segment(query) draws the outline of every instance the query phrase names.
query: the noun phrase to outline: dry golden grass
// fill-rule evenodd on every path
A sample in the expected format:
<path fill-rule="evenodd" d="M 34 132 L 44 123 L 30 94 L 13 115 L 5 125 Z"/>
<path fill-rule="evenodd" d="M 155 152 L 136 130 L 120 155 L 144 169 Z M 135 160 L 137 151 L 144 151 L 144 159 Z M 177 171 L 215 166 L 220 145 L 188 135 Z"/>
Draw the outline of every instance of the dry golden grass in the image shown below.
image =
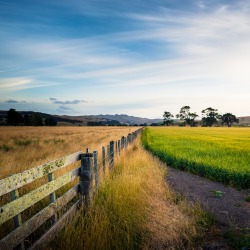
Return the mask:
<path fill-rule="evenodd" d="M 138 129 L 138 127 L 0 127 L 0 180 L 12 174 L 18 173 L 47 162 L 80 151 L 85 151 L 87 147 L 91 151 L 98 150 L 100 155 L 101 147 L 108 145 L 111 140 L 118 140 L 130 133 Z M 49 197 L 46 197 L 36 204 L 22 213 L 22 220 L 24 222 L 43 208 L 49 204 Z M 47 175 L 19 189 L 19 194 L 21 196 L 42 185 L 48 182 Z M 10 220 L 0 226 L 0 239 L 10 232 L 14 228 L 13 224 L 13 220 Z M 66 185 L 56 192 L 57 197 L 59 197 L 69 189 L 79 182 L 79 178 L 78 178 Z M 77 167 L 80 163 L 78 162 L 55 172 L 55 178 Z M 0 197 L 0 206 L 1 206 L 10 202 L 10 194 Z"/>
<path fill-rule="evenodd" d="M 112 140 L 117 140 L 131 132 L 135 131 L 139 127 L 0 127 L 0 179 L 7 177 L 11 174 L 18 173 L 46 162 L 52 160 L 65 156 L 78 151 L 85 151 L 87 147 L 91 150 L 100 150 L 100 147 L 107 145 Z"/>
<path fill-rule="evenodd" d="M 99 191 L 94 198 L 92 206 L 87 210 L 81 212 L 61 233 L 50 245 L 49 249 L 133 249 L 198 249 L 197 243 L 199 238 L 203 236 L 208 227 L 211 222 L 209 215 L 202 210 L 197 204 L 191 206 L 181 197 L 171 192 L 165 180 L 165 165 L 140 147 L 139 141 L 134 145 L 129 147 L 118 159 L 116 157 L 115 170 L 108 175 L 103 182 Z"/>

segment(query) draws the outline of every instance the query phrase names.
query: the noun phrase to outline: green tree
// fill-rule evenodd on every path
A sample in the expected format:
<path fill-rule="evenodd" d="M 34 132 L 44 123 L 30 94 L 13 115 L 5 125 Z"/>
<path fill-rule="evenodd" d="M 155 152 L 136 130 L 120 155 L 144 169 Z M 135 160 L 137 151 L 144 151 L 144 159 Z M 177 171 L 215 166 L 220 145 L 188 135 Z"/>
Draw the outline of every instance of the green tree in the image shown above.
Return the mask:
<path fill-rule="evenodd" d="M 34 121 L 34 126 L 43 126 L 44 124 L 42 115 L 39 113 L 34 113 L 33 112 L 32 117 Z"/>
<path fill-rule="evenodd" d="M 24 117 L 24 125 L 27 126 L 34 126 L 35 122 L 34 121 L 34 117 L 31 115 L 25 114 Z"/>
<path fill-rule="evenodd" d="M 23 118 L 16 110 L 11 108 L 7 113 L 7 124 L 9 125 L 13 125 L 15 126 L 23 122 Z"/>
<path fill-rule="evenodd" d="M 30 115 L 26 114 L 24 117 L 24 125 L 27 126 L 44 126 L 43 118 L 41 114 L 36 112 L 34 113 L 33 113 Z"/>
<path fill-rule="evenodd" d="M 218 113 L 216 112 L 219 110 L 215 109 L 214 109 L 210 107 L 207 108 L 201 111 L 202 115 L 202 125 L 207 127 L 211 127 L 218 122 L 218 120 L 220 117 Z"/>
<path fill-rule="evenodd" d="M 174 117 L 170 112 L 166 111 L 165 111 L 163 115 L 164 120 L 163 123 L 163 124 L 167 126 L 172 125 L 174 121 L 170 118 L 173 118 Z"/>
<path fill-rule="evenodd" d="M 196 123 L 195 124 L 195 119 L 199 116 L 195 113 L 191 113 L 190 110 L 190 106 L 183 106 L 180 110 L 180 112 L 175 116 L 178 118 L 182 121 L 184 121 L 184 124 L 188 124 L 190 127 L 194 127 Z"/>
<path fill-rule="evenodd" d="M 231 127 L 233 123 L 239 123 L 239 119 L 235 118 L 237 117 L 231 113 L 226 113 L 221 116 L 222 123 L 228 125 L 226 126 Z"/>
<path fill-rule="evenodd" d="M 57 121 L 56 121 L 51 117 L 47 117 L 49 118 L 46 118 L 44 122 L 46 126 L 56 126 L 57 125 Z"/>

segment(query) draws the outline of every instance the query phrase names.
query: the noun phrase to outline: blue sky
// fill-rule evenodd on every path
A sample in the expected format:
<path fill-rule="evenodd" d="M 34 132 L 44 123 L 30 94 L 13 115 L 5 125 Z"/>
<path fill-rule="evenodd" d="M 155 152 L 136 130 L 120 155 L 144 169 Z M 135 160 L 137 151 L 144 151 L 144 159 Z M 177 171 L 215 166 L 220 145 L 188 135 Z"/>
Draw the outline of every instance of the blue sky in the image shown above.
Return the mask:
<path fill-rule="evenodd" d="M 191 106 L 191 110 L 199 114 L 202 109 L 209 107 L 218 108 L 220 113 L 231 112 L 238 116 L 250 115 L 249 109 L 250 105 L 250 1 L 246 0 L 189 0 L 130 0 L 126 1 L 118 0 L 34 0 L 0 1 L 0 109 L 32 110 L 55 114 L 78 115 L 101 114 L 125 114 L 151 118 L 162 117 L 164 110 L 176 114 L 184 104 Z"/>

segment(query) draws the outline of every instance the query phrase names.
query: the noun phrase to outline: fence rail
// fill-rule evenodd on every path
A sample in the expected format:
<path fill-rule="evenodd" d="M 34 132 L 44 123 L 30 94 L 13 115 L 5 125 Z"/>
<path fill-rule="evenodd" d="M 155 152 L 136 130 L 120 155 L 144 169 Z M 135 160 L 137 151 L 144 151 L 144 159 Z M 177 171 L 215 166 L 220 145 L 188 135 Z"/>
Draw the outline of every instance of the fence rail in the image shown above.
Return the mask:
<path fill-rule="evenodd" d="M 0 180 L 0 198 L 4 195 L 10 194 L 11 201 L 0 208 L 0 225 L 12 219 L 13 219 L 15 229 L 6 236 L 0 240 L 0 250 L 7 250 L 16 248 L 21 249 L 41 249 L 45 248 L 48 242 L 53 239 L 56 235 L 65 225 L 69 217 L 73 215 L 81 205 L 88 206 L 94 191 L 98 190 L 100 183 L 100 168 L 102 171 L 102 176 L 106 174 L 108 168 L 111 172 L 114 167 L 115 157 L 119 155 L 130 143 L 131 145 L 142 130 L 141 128 L 136 131 L 131 133 L 117 141 L 111 141 L 107 147 L 102 147 L 101 152 L 96 151 L 83 153 L 84 152 L 77 152 L 68 156 L 43 164 L 39 166 L 11 176 L 4 179 Z M 50 204 L 41 210 L 28 220 L 22 224 L 22 217 L 21 213 L 43 199 L 48 196 L 50 197 Z M 49 219 L 53 219 L 53 225 L 35 242 L 30 246 L 24 246 L 25 239 L 34 232 Z M 18 189 L 44 176 L 48 176 L 48 182 L 24 195 L 20 198 Z M 55 192 L 60 188 L 72 181 L 79 176 L 79 182 L 60 197 L 56 198 Z M 55 172 L 65 167 L 78 161 L 80 162 L 78 167 L 56 178 L 54 176 Z M 76 197 L 78 197 L 64 214 L 58 219 L 58 213 L 64 207 L 72 201 Z M 98 156 L 101 156 L 101 160 L 98 162 Z"/>

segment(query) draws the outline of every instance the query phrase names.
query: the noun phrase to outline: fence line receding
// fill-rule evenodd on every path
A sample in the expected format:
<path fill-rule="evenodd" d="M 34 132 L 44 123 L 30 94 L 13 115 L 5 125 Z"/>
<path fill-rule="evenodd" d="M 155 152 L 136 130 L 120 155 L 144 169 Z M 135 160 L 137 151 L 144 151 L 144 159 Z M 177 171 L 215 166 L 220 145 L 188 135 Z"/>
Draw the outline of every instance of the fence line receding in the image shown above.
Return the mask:
<path fill-rule="evenodd" d="M 104 176 L 108 168 L 111 172 L 114 167 L 115 156 L 120 155 L 121 151 L 126 148 L 130 143 L 131 145 L 142 130 L 142 127 L 133 133 L 129 133 L 127 137 L 123 137 L 117 141 L 111 141 L 106 147 L 102 147 L 101 152 L 93 151 L 91 154 L 87 148 L 86 153 L 80 151 L 65 157 L 43 164 L 39 166 L 11 176 L 4 179 L 0 180 L 0 198 L 4 195 L 10 194 L 11 201 L 0 208 L 0 226 L 9 220 L 13 220 L 14 226 L 14 230 L 0 240 L 0 250 L 10 250 L 15 248 L 23 250 L 26 249 L 41 249 L 46 247 L 46 246 L 66 224 L 68 220 L 78 209 L 81 204 L 88 206 L 91 201 L 93 191 L 97 191 L 100 184 L 100 176 Z M 36 203 L 49 196 L 49 205 L 42 209 L 22 224 L 22 212 L 36 204 Z M 49 219 L 52 225 L 49 229 L 42 233 L 41 237 L 35 241 L 32 245 L 25 243 L 25 239 L 33 233 Z M 38 179 L 47 176 L 47 183 L 19 197 L 19 188 L 33 182 Z M 77 178 L 80 180 L 75 185 L 58 198 L 56 196 L 56 191 Z M 56 178 L 54 174 L 58 171 L 70 165 L 79 162 L 79 166 L 71 170 Z M 70 207 L 59 217 L 58 212 L 67 205 Z M 98 157 L 102 158 L 98 162 Z"/>

